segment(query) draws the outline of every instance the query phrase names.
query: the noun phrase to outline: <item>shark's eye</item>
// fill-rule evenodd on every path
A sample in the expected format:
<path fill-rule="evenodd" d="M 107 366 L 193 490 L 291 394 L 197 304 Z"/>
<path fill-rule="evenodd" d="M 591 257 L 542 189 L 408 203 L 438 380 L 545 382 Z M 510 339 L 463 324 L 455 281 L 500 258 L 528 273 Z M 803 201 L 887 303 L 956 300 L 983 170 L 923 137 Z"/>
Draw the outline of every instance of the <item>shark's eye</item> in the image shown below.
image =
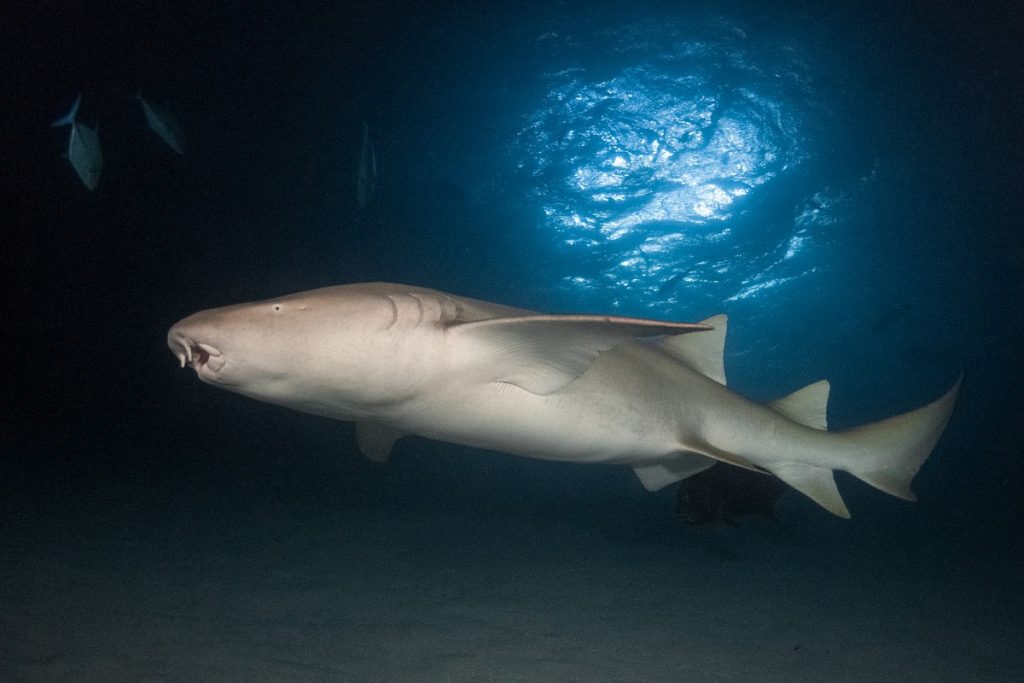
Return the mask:
<path fill-rule="evenodd" d="M 277 303 L 276 303 L 272 305 L 272 311 L 276 312 L 280 312 L 283 308 L 281 304 Z"/>

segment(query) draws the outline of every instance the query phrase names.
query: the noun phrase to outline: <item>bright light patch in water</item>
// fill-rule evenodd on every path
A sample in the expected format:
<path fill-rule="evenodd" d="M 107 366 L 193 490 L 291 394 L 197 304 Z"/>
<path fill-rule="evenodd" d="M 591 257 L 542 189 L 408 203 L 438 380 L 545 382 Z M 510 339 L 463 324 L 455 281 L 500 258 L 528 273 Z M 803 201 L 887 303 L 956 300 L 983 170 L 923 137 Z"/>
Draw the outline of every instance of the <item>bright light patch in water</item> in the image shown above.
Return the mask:
<path fill-rule="evenodd" d="M 705 40 L 684 39 L 677 30 L 643 26 L 622 27 L 620 52 L 634 61 L 598 74 L 583 67 L 565 68 L 549 76 L 547 95 L 519 133 L 517 150 L 521 169 L 531 176 L 535 195 L 551 230 L 588 273 L 600 268 L 601 276 L 568 274 L 565 281 L 581 287 L 628 286 L 648 301 L 652 292 L 663 300 L 690 283 L 716 283 L 731 289 L 730 295 L 746 297 L 785 282 L 786 278 L 761 279 L 753 290 L 751 276 L 798 254 L 811 237 L 781 234 L 771 245 L 757 240 L 737 241 L 736 226 L 754 224 L 763 193 L 772 192 L 773 182 L 797 168 L 810 156 L 804 122 L 807 105 L 795 84 L 807 84 L 806 63 L 791 49 L 789 64 L 763 64 L 754 57 L 755 46 L 746 31 L 715 19 Z M 796 226 L 766 226 L 782 233 Z"/>
<path fill-rule="evenodd" d="M 751 298 L 761 294 L 765 291 L 796 280 L 802 277 L 818 272 L 818 268 L 813 268 L 808 271 L 785 277 L 767 277 L 748 284 L 735 294 L 725 301 L 738 301 Z"/>
<path fill-rule="evenodd" d="M 795 235 L 793 235 L 789 241 L 788 247 L 783 257 L 785 259 L 790 259 L 797 255 L 803 248 L 808 238 L 805 232 L 802 232 Z"/>

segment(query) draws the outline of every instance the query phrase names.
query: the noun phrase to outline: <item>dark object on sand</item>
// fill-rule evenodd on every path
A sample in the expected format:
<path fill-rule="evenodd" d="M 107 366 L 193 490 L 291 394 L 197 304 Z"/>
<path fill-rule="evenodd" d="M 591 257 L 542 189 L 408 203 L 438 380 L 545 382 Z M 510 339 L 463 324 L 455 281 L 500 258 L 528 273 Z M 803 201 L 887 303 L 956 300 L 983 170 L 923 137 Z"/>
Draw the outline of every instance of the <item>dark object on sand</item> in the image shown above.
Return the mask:
<path fill-rule="evenodd" d="M 684 522 L 693 525 L 714 524 L 722 522 L 737 526 L 736 518 L 746 515 L 762 514 L 774 519 L 773 506 L 787 486 L 776 477 L 716 462 L 712 467 L 681 482 L 677 493 L 676 516 Z"/>

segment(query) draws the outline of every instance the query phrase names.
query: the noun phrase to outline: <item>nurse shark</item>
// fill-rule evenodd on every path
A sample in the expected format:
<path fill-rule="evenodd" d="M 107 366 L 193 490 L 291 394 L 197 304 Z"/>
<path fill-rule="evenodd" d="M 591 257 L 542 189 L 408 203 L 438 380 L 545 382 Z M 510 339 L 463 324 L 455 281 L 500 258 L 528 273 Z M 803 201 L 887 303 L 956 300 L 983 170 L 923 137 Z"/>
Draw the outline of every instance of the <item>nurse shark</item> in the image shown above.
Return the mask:
<path fill-rule="evenodd" d="M 726 387 L 723 357 L 727 320 L 723 314 L 695 324 L 601 315 L 548 315 L 403 284 L 364 283 L 328 287 L 267 300 L 200 311 L 178 322 L 168 332 L 167 343 L 183 367 L 189 366 L 203 382 L 262 401 L 355 424 L 359 449 L 369 458 L 384 462 L 398 438 L 412 435 L 534 458 L 589 463 L 617 463 L 631 466 L 647 490 L 656 490 L 707 469 L 717 461 L 775 476 L 836 515 L 850 517 L 834 481 L 834 470 L 844 471 L 880 490 L 906 500 L 915 500 L 909 484 L 941 436 L 953 408 L 961 381 L 929 405 L 884 420 L 841 431 L 828 431 L 825 418 L 830 385 L 822 380 L 766 405 L 751 401 Z"/>

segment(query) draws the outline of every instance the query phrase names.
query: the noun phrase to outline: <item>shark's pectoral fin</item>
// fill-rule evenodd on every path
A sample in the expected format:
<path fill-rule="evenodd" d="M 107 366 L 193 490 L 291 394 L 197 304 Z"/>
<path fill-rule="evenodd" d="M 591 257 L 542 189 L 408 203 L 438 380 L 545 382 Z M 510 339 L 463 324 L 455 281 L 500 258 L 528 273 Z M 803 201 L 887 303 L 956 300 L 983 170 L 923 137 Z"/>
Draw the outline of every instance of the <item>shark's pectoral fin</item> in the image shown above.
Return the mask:
<path fill-rule="evenodd" d="M 656 491 L 681 480 L 694 475 L 711 467 L 715 461 L 705 456 L 694 453 L 681 453 L 663 462 L 650 465 L 639 465 L 632 468 L 647 491 Z"/>
<path fill-rule="evenodd" d="M 783 481 L 810 498 L 827 510 L 840 517 L 850 519 L 850 514 L 838 491 L 834 480 L 833 471 L 827 468 L 794 462 L 774 464 L 770 470 Z"/>
<path fill-rule="evenodd" d="M 814 429 L 827 430 L 827 406 L 829 397 L 830 387 L 828 380 L 821 380 L 800 389 L 780 399 L 769 403 L 770 407 L 794 421 Z"/>
<path fill-rule="evenodd" d="M 448 331 L 462 343 L 479 345 L 480 349 L 473 356 L 487 359 L 486 372 L 495 381 L 515 385 L 534 394 L 549 395 L 561 389 L 584 373 L 600 353 L 630 339 L 708 330 L 706 325 L 686 323 L 671 323 L 637 318 L 581 315 L 538 315 L 497 318 L 452 324 Z"/>
<path fill-rule="evenodd" d="M 406 435 L 406 433 L 388 426 L 373 422 L 360 422 L 355 425 L 358 446 L 363 455 L 369 459 L 378 462 L 386 462 L 396 441 Z"/>

